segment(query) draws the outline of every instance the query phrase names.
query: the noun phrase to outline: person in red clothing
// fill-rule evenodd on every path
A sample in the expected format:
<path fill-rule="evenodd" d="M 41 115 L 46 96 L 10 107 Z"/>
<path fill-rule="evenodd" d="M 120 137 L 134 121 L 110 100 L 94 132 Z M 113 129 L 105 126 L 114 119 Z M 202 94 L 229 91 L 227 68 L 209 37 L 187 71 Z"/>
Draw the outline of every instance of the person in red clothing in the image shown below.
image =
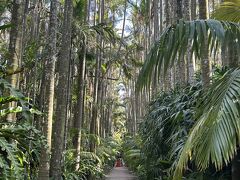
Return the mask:
<path fill-rule="evenodd" d="M 122 161 L 121 154 L 119 152 L 117 155 L 117 159 L 115 163 L 115 167 L 122 167 L 123 165 L 122 166 Z"/>

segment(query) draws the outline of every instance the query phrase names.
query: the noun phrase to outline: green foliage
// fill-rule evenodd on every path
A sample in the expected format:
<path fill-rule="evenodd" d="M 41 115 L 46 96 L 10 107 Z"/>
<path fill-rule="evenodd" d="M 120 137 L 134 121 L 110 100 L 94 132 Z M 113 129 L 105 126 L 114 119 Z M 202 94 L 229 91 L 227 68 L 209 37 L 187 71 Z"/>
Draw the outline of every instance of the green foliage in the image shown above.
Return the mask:
<path fill-rule="evenodd" d="M 137 87 L 139 90 L 145 86 L 149 87 L 152 79 L 152 72 L 157 72 L 158 78 L 163 71 L 165 75 L 168 69 L 176 63 L 176 56 L 180 57 L 187 53 L 187 49 L 193 54 L 194 52 L 199 59 L 203 55 L 202 49 L 207 43 L 211 53 L 215 54 L 219 48 L 222 43 L 228 45 L 234 43 L 236 47 L 238 55 L 240 54 L 240 39 L 239 41 L 240 33 L 240 28 L 239 24 L 229 22 L 213 20 L 212 18 L 207 20 L 184 21 L 180 20 L 177 24 L 170 26 L 164 30 L 159 39 L 153 46 L 150 51 L 147 58 L 144 63 L 139 75 L 137 83 Z M 191 47 L 190 50 L 187 48 Z"/>
<path fill-rule="evenodd" d="M 150 7 L 150 0 L 141 0 L 140 7 L 138 10 L 140 14 L 144 19 L 147 24 L 149 23 L 149 15 L 151 10 Z"/>
<path fill-rule="evenodd" d="M 126 140 L 125 154 L 126 160 L 130 167 L 136 171 L 141 179 L 173 179 L 182 179 L 182 172 L 185 179 L 195 179 L 201 177 L 205 179 L 211 179 L 228 178 L 229 172 L 227 164 L 231 159 L 236 151 L 238 143 L 239 131 L 235 128 L 239 127 L 237 117 L 238 117 L 239 105 L 238 101 L 239 97 L 237 86 L 238 85 L 240 70 L 230 71 L 223 69 L 216 69 L 213 81 L 214 83 L 210 91 L 206 94 L 199 82 L 193 86 L 188 86 L 183 89 L 176 89 L 172 91 L 160 93 L 156 99 L 150 103 L 148 112 L 140 126 L 138 141 L 134 140 Z M 224 167 L 226 169 L 220 170 Z"/>
<path fill-rule="evenodd" d="M 240 126 L 239 121 L 240 105 L 239 96 L 240 98 L 239 90 L 240 86 L 239 82 L 240 78 L 240 72 L 240 69 L 230 70 L 224 74 L 222 78 L 212 85 L 212 86 L 208 92 L 204 101 L 200 109 L 198 120 L 195 124 L 189 135 L 188 139 L 185 144 L 179 159 L 175 173 L 174 177 L 178 178 L 181 177 L 183 171 L 187 166 L 188 160 L 193 159 L 198 169 L 204 170 L 212 164 L 214 165 L 217 170 L 221 169 L 231 161 L 235 154 L 237 150 L 239 143 L 239 136 L 240 138 L 239 129 Z"/>
<path fill-rule="evenodd" d="M 239 23 L 240 21 L 240 0 L 227 0 L 222 3 L 221 3 L 219 7 L 218 6 L 212 16 L 217 19 L 220 20 L 229 21 Z"/>
<path fill-rule="evenodd" d="M 106 40 L 108 40 L 108 41 L 113 43 L 114 44 L 118 38 L 113 29 L 113 27 L 109 26 L 105 23 L 97 23 L 99 24 L 90 27 L 90 31 L 91 30 L 94 32 L 96 32 L 102 37 Z"/>
<path fill-rule="evenodd" d="M 142 144 L 141 140 L 139 136 L 132 137 L 128 136 L 127 135 L 124 139 L 124 143 L 122 145 L 122 149 L 124 153 L 124 160 L 128 167 L 134 171 L 138 173 L 139 177 L 142 177 L 142 174 L 145 174 L 142 172 L 141 165 L 142 167 L 141 163 L 144 157 L 144 155 L 141 151 L 141 144 Z"/>
<path fill-rule="evenodd" d="M 88 4 L 86 0 L 74 0 L 73 3 L 73 8 L 74 6 L 73 13 L 74 18 L 76 18 L 76 19 L 84 21 L 84 19 L 87 17 L 85 17 L 87 13 L 88 12 L 85 12 L 87 4 Z"/>
<path fill-rule="evenodd" d="M 10 6 L 11 2 L 10 0 L 1 0 L 0 7 L 0 16 L 5 12 L 6 8 L 8 8 Z M 1 27 L 0 29 L 1 31 Z"/>
<path fill-rule="evenodd" d="M 75 152 L 76 151 L 71 149 L 66 151 L 65 155 L 64 170 L 63 175 L 65 179 L 70 180 L 75 180 L 86 179 L 91 175 L 94 177 L 98 178 L 102 176 L 103 175 L 102 162 L 100 158 L 94 153 L 92 152 L 88 152 L 82 151 L 80 155 L 81 157 L 81 159 L 79 165 L 79 169 L 75 170 L 76 164 L 79 162 L 76 162 Z"/>
<path fill-rule="evenodd" d="M 33 108 L 33 106 L 25 96 L 20 92 L 11 86 L 11 84 L 9 83 L 4 79 L 0 77 L 0 107 L 1 111 L 0 112 L 0 116 L 3 117 L 11 113 L 21 113 L 21 114 L 24 118 L 25 119 L 31 119 L 33 113 L 40 114 L 40 112 Z M 10 101 L 11 102 L 16 102 L 19 104 L 15 107 L 9 106 Z M 3 94 L 4 92 L 8 92 L 9 94 L 8 96 L 4 96 Z"/>
<path fill-rule="evenodd" d="M 75 25 L 75 32 L 74 37 L 75 35 L 76 44 L 77 42 L 79 47 L 79 42 L 81 42 L 80 46 L 84 44 L 87 43 L 82 41 L 87 39 L 85 38 L 89 38 L 97 36 L 95 35 L 97 34 L 101 36 L 101 38 L 102 38 L 106 41 L 113 43 L 113 44 L 118 41 L 118 37 L 116 33 L 114 32 L 113 27 L 108 24 L 104 23 L 99 23 L 95 25 L 89 26 L 89 25 L 77 22 L 73 25 Z"/>
<path fill-rule="evenodd" d="M 29 100 L 20 92 L 14 88 L 3 78 L 5 74 L 4 68 L 5 69 L 4 65 L 1 66 L 0 89 L 0 153 L 0 177 L 4 179 L 32 179 L 36 177 L 38 164 L 39 160 L 39 155 L 41 147 L 44 143 L 44 140 L 40 132 L 36 128 L 31 125 L 31 120 L 33 116 L 33 113 L 40 113 L 32 107 L 34 106 L 28 102 Z M 16 113 L 18 118 L 16 122 L 6 122 L 5 120 L 6 116 L 11 113 Z M 11 102 L 15 102 L 18 104 L 15 106 L 10 106 Z"/>
<path fill-rule="evenodd" d="M 24 67 L 29 69 L 33 68 L 36 62 L 36 58 L 40 58 L 36 56 L 39 54 L 38 52 L 40 45 L 35 41 L 31 41 L 33 42 L 28 42 L 24 50 L 23 57 L 23 59 Z"/>
<path fill-rule="evenodd" d="M 200 84 L 195 85 L 182 90 L 181 89 L 162 94 L 158 97 L 150 104 L 149 108 L 149 112 L 140 126 L 140 133 L 142 140 L 142 151 L 145 156 L 143 163 L 146 171 L 146 175 L 145 179 L 156 178 L 161 176 L 166 178 L 170 176 L 170 167 L 174 165 L 177 158 L 179 152 L 182 148 L 185 141 L 186 141 L 187 135 L 190 129 L 194 123 L 194 119 L 195 109 L 197 105 L 201 100 L 202 89 Z"/>
<path fill-rule="evenodd" d="M 18 124 L 10 123 L 1 123 L 0 136 L 0 172 L 1 170 L 0 176 L 5 179 L 19 179 L 19 180 L 27 178 L 32 178 L 36 177 L 38 164 L 39 160 L 40 148 L 44 141 L 41 136 L 39 131 L 28 123 L 22 123 Z"/>
<path fill-rule="evenodd" d="M 83 144 L 87 143 L 88 144 L 90 139 L 94 139 L 98 145 L 96 152 L 97 153 L 86 151 L 82 149 L 80 155 L 80 162 L 77 162 L 76 154 L 76 150 L 72 149 L 68 149 L 64 154 L 65 158 L 64 167 L 63 166 L 64 171 L 63 173 L 64 179 L 71 180 L 84 180 L 89 178 L 90 176 L 96 179 L 100 179 L 103 178 L 104 174 L 104 170 L 107 168 L 112 168 L 115 160 L 115 157 L 120 147 L 117 141 L 110 137 L 103 139 L 101 139 L 95 135 L 87 134 L 86 132 L 82 132 L 82 134 Z M 79 168 L 77 170 L 76 167 L 77 163 L 79 164 Z"/>
<path fill-rule="evenodd" d="M 3 30 L 11 27 L 13 25 L 9 24 L 5 24 L 0 26 L 0 30 Z"/>

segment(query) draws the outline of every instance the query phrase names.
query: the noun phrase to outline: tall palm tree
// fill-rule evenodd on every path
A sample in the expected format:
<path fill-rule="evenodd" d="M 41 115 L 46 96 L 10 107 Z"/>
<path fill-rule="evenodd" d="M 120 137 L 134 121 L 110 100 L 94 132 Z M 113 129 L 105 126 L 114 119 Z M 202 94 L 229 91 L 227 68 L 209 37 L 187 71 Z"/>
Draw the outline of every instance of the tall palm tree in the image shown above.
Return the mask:
<path fill-rule="evenodd" d="M 198 168 L 202 170 L 206 169 L 210 164 L 214 164 L 218 170 L 234 159 L 240 143 L 240 124 L 239 120 L 240 110 L 240 93 L 240 72 L 239 68 L 234 70 L 229 70 L 218 82 L 214 83 L 206 94 L 206 99 L 200 110 L 200 115 L 189 135 L 189 137 L 182 150 L 174 173 L 174 179 L 181 179 L 183 173 L 186 168 L 189 161 L 193 160 Z M 211 52 L 216 53 L 220 46 L 224 43 L 229 44 L 236 43 L 237 47 L 238 58 L 240 53 L 239 49 L 240 45 L 240 27 L 239 23 L 240 17 L 238 17 L 234 14 L 234 22 L 221 21 L 209 19 L 210 20 L 182 21 L 167 28 L 161 35 L 158 42 L 154 44 L 142 68 L 138 78 L 137 86 L 138 90 L 145 86 L 150 86 L 152 71 L 158 69 L 159 74 L 163 70 L 165 74 L 168 69 L 173 66 L 175 62 L 175 58 L 177 54 L 185 54 L 190 41 L 191 48 L 191 52 L 196 54 L 199 60 L 203 54 L 202 46 L 208 45 Z M 233 171 L 232 176 L 233 180 L 237 179 L 239 176 Z M 237 164 L 233 161 L 233 168 Z"/>
<path fill-rule="evenodd" d="M 9 81 L 14 88 L 18 88 L 19 86 L 19 81 L 20 77 L 19 73 L 15 73 L 13 72 L 17 72 L 21 67 L 22 61 L 23 35 L 23 28 L 22 23 L 23 25 L 23 19 L 24 5 L 25 1 L 23 0 L 14 0 L 12 3 L 12 10 L 11 25 L 12 23 L 10 34 L 9 44 L 8 63 L 9 69 L 12 73 L 9 78 Z M 16 121 L 16 114 L 14 113 L 10 113 L 12 114 L 8 114 L 7 119 L 10 123 Z M 13 107 L 17 106 L 16 102 L 11 102 L 8 107 Z"/>
<path fill-rule="evenodd" d="M 51 149 L 52 127 L 54 106 L 54 87 L 55 77 L 54 79 L 55 73 L 56 52 L 57 33 L 56 31 L 57 27 L 57 5 L 58 1 L 56 0 L 52 0 L 51 3 L 50 14 L 49 33 L 48 44 L 48 57 L 44 65 L 45 69 L 45 75 L 42 83 L 44 90 L 45 94 L 43 110 L 46 114 L 47 116 L 43 118 L 41 123 L 42 129 L 44 135 L 47 139 L 47 144 L 49 149 L 43 148 L 41 153 L 39 171 L 39 179 L 44 180 L 48 180 L 49 178 L 49 171 L 50 165 L 49 158 L 49 154 L 51 150 Z"/>
<path fill-rule="evenodd" d="M 240 25 L 236 23 L 232 22 L 222 21 L 211 19 L 207 20 L 183 21 L 181 20 L 176 24 L 170 26 L 164 30 L 159 39 L 153 46 L 148 55 L 140 72 L 137 83 L 137 89 L 139 90 L 145 86 L 149 87 L 151 80 L 153 71 L 157 70 L 159 76 L 161 71 L 162 72 L 166 73 L 168 69 L 174 65 L 176 56 L 180 56 L 187 53 L 187 47 L 191 46 L 190 50 L 192 55 L 194 52 L 196 56 L 199 60 L 203 55 L 202 46 L 208 45 L 211 53 L 215 54 L 219 49 L 220 45 L 224 43 L 229 44 L 229 41 L 237 42 L 238 46 L 240 46 L 239 38 L 240 32 Z M 238 47 L 238 54 L 240 54 L 240 51 Z"/>
<path fill-rule="evenodd" d="M 209 49 L 206 44 L 207 44 L 207 41 L 205 41 L 205 45 L 201 46 L 202 55 L 201 56 L 201 70 L 203 85 L 204 86 L 206 87 L 210 85 L 210 66 L 209 53 Z M 208 0 L 199 0 L 199 18 L 202 19 L 208 19 Z"/>
<path fill-rule="evenodd" d="M 65 0 L 64 10 L 63 31 L 62 42 L 58 60 L 59 65 L 58 66 L 57 71 L 59 74 L 59 82 L 56 87 L 56 99 L 57 103 L 55 112 L 58 116 L 53 125 L 52 140 L 51 156 L 50 165 L 50 177 L 54 179 L 61 179 L 62 154 L 64 150 L 64 127 L 67 117 L 67 109 L 66 111 L 67 103 L 68 75 L 70 55 L 71 46 L 72 28 L 72 20 L 73 4 L 72 0 Z"/>

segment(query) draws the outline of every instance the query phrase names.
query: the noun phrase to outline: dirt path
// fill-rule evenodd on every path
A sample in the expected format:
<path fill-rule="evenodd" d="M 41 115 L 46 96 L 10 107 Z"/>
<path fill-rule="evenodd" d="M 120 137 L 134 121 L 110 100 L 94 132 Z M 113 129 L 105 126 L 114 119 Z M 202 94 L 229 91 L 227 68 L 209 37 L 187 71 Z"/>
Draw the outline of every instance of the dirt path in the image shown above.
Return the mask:
<path fill-rule="evenodd" d="M 117 167 L 113 168 L 111 172 L 106 176 L 106 180 L 137 180 L 137 177 L 131 174 L 127 168 L 125 167 Z"/>

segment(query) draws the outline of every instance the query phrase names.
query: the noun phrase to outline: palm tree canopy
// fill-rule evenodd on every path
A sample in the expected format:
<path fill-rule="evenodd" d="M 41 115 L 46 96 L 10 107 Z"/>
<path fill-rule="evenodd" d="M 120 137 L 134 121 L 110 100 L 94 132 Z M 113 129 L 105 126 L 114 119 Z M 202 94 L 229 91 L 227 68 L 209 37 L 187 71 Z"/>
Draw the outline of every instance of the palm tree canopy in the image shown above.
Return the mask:
<path fill-rule="evenodd" d="M 240 21 L 240 0 L 228 0 L 224 2 L 214 11 L 213 16 L 214 17 L 219 20 L 229 21 L 239 23 Z"/>
<path fill-rule="evenodd" d="M 225 44 L 236 43 L 238 48 L 238 54 L 240 54 L 240 39 L 239 41 L 240 33 L 240 25 L 236 23 L 209 19 L 207 20 L 183 21 L 181 20 L 176 24 L 169 26 L 161 35 L 158 41 L 155 42 L 148 55 L 139 74 L 137 82 L 137 89 L 139 90 L 145 86 L 149 87 L 151 82 L 153 72 L 157 72 L 158 78 L 162 70 L 166 74 L 167 70 L 176 62 L 176 58 L 181 56 L 189 52 L 190 50 L 191 56 L 194 52 L 199 59 L 203 53 L 202 50 L 205 45 L 208 44 L 210 51 L 215 55 L 221 44 Z"/>
<path fill-rule="evenodd" d="M 233 158 L 237 150 L 237 148 L 240 143 L 240 120 L 239 122 L 240 114 L 240 69 L 233 70 L 229 70 L 220 80 L 215 83 L 207 94 L 205 102 L 200 109 L 200 113 L 201 115 L 190 133 L 188 140 L 187 140 L 179 158 L 179 160 L 174 173 L 174 179 L 181 179 L 182 173 L 186 167 L 189 160 L 194 160 L 194 161 L 199 169 L 202 170 L 206 169 L 209 165 L 211 163 L 219 170 Z"/>

